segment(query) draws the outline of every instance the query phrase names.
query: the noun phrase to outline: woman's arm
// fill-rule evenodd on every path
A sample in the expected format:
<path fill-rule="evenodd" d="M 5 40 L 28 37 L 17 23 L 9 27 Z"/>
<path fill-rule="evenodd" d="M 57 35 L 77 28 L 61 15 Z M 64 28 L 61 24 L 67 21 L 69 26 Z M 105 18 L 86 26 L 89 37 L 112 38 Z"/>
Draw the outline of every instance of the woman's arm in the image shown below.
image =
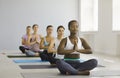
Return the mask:
<path fill-rule="evenodd" d="M 82 49 L 78 50 L 78 52 L 86 54 L 91 54 L 92 52 L 91 48 L 88 44 L 85 39 L 81 38 L 80 39 L 82 43 L 82 45 L 84 49 Z"/>
<path fill-rule="evenodd" d="M 36 35 L 36 37 L 35 38 L 37 43 L 40 44 L 40 39 L 41 41 L 40 35 Z"/>
<path fill-rule="evenodd" d="M 29 36 L 28 35 L 27 44 L 28 45 L 32 45 L 36 43 L 36 41 L 32 42 L 31 43 L 31 38 L 33 37 Z"/>
<path fill-rule="evenodd" d="M 26 42 L 26 41 L 23 37 L 22 39 L 22 45 L 27 45 Z"/>
<path fill-rule="evenodd" d="M 48 53 L 56 53 L 57 51 L 57 49 L 56 51 L 54 47 L 56 46 L 54 46 L 55 42 L 55 39 L 53 38 L 50 43 L 49 47 L 48 48 Z"/>
<path fill-rule="evenodd" d="M 63 38 L 65 39 L 62 39 L 59 46 L 57 50 L 58 54 L 63 54 L 61 55 L 68 54 L 69 54 L 75 51 L 76 50 L 70 49 L 72 50 L 66 50 L 64 49 L 66 45 L 67 41 L 67 38 Z"/>
<path fill-rule="evenodd" d="M 48 49 L 48 46 L 44 46 L 44 38 L 42 38 L 40 44 L 40 49 Z"/>
<path fill-rule="evenodd" d="M 39 36 L 41 40 L 43 38 L 44 37 L 40 34 Z"/>

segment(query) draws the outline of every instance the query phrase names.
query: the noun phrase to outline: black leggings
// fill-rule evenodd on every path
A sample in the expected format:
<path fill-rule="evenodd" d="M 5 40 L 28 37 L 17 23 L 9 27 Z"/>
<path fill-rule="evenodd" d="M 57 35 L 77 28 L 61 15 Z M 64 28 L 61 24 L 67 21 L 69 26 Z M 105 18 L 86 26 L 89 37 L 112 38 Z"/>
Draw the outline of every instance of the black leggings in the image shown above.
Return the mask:
<path fill-rule="evenodd" d="M 55 59 L 55 54 L 51 53 L 50 52 L 49 54 L 47 50 L 42 51 L 44 52 L 40 52 L 40 55 L 39 55 L 42 61 L 48 61 L 52 64 L 55 64 L 57 59 Z"/>
<path fill-rule="evenodd" d="M 23 47 L 25 46 L 19 46 L 20 51 L 23 53 L 25 53 L 25 50 L 29 50 L 30 49 Z"/>
<path fill-rule="evenodd" d="M 67 61 L 61 60 L 57 60 L 56 63 L 57 67 L 59 70 L 61 74 L 66 74 L 66 72 L 70 73 L 72 75 L 78 75 L 78 72 L 81 71 L 90 70 L 94 69 L 97 65 L 97 60 L 95 59 L 91 59 L 89 60 L 81 63 L 80 61 L 65 60 Z"/>

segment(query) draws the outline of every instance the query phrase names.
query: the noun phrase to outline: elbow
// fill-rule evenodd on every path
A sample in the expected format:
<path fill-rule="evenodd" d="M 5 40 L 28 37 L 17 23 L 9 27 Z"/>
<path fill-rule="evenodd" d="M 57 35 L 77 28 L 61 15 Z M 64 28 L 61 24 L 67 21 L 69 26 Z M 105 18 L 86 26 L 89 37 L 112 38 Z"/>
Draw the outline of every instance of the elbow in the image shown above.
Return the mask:
<path fill-rule="evenodd" d="M 25 45 L 25 42 L 22 42 L 22 45 Z"/>
<path fill-rule="evenodd" d="M 44 49 L 43 46 L 38 47 L 41 49 Z"/>
<path fill-rule="evenodd" d="M 29 42 L 25 43 L 29 46 L 31 45 Z"/>
<path fill-rule="evenodd" d="M 25 45 L 23 42 L 22 45 Z"/>
<path fill-rule="evenodd" d="M 92 54 L 93 53 L 91 49 L 88 49 L 87 55 L 88 54 Z"/>
<path fill-rule="evenodd" d="M 65 54 L 61 51 L 57 50 L 57 53 L 61 55 L 63 55 Z"/>
<path fill-rule="evenodd" d="M 48 53 L 52 53 L 52 52 L 49 48 L 48 51 L 47 49 Z"/>

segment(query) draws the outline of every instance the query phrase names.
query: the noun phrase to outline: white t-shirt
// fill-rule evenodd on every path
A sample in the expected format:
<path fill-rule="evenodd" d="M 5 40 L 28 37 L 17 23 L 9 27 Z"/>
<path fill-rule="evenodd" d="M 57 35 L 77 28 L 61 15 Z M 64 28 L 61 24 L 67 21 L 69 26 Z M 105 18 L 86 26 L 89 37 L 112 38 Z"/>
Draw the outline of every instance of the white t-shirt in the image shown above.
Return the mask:
<path fill-rule="evenodd" d="M 58 47 L 61 41 L 62 40 L 58 40 L 58 38 L 55 38 L 55 49 L 57 50 Z M 57 53 L 56 54 L 55 58 L 62 59 L 64 59 L 64 55 L 61 55 Z"/>

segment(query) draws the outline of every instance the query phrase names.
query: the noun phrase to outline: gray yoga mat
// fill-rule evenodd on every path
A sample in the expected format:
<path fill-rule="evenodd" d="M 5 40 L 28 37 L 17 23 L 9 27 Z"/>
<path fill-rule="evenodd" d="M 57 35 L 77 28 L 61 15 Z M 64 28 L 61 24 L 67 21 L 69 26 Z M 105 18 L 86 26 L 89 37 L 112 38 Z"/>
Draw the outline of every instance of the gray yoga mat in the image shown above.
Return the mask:
<path fill-rule="evenodd" d="M 56 66 L 48 65 L 20 65 L 18 66 L 22 69 L 45 69 L 52 68 L 56 68 Z"/>
<path fill-rule="evenodd" d="M 18 66 L 22 69 L 45 69 L 52 68 L 56 68 L 56 66 L 50 65 L 20 65 Z M 103 67 L 105 66 L 99 65 L 96 67 Z"/>
<path fill-rule="evenodd" d="M 22 73 L 20 74 L 24 77 L 22 78 L 87 78 L 96 77 L 94 78 L 98 77 L 102 78 L 100 77 L 107 77 L 108 78 L 112 76 L 118 76 L 115 78 L 119 78 L 120 76 L 120 70 L 110 70 L 106 71 L 108 70 L 103 71 L 105 70 L 91 72 L 91 74 L 87 76 L 77 75 L 61 75 L 58 70 L 46 70 L 42 72 L 41 70 L 39 73 Z M 52 71 L 52 72 L 51 73 L 51 71 Z"/>
<path fill-rule="evenodd" d="M 32 56 L 20 55 L 7 55 L 8 58 L 26 58 L 24 57 L 31 58 L 35 58 L 40 56 Z"/>

